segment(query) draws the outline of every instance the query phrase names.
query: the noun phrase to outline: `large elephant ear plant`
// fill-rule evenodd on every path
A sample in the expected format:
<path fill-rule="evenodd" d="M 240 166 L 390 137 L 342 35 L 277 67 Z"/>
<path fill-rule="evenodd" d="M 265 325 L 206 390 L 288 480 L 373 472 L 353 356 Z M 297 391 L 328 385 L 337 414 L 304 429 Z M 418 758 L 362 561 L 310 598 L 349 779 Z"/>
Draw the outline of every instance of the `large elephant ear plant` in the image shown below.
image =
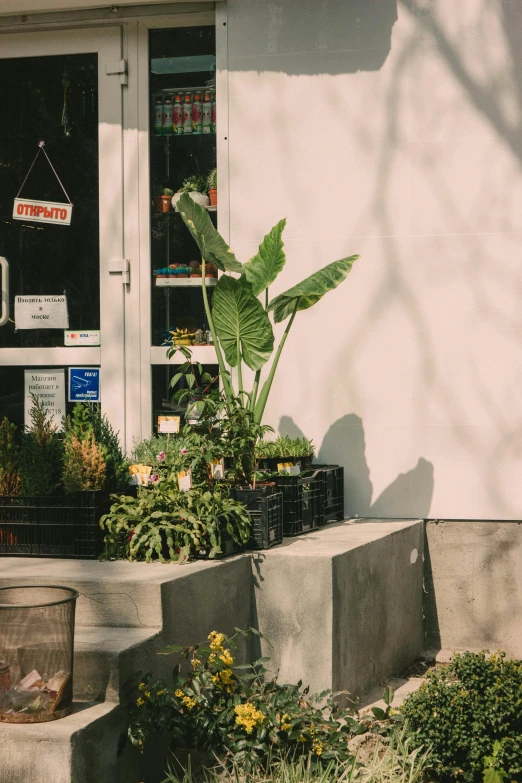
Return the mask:
<path fill-rule="evenodd" d="M 186 192 L 180 198 L 177 206 L 182 218 L 198 246 L 202 257 L 202 292 L 206 315 L 214 343 L 225 395 L 230 406 L 239 398 L 244 398 L 257 424 L 261 422 L 283 347 L 297 312 L 311 307 L 329 291 L 335 289 L 347 276 L 359 256 L 355 255 L 333 262 L 269 301 L 268 289 L 285 265 L 286 260 L 283 247 L 282 234 L 286 221 L 282 220 L 265 236 L 256 255 L 245 264 L 241 264 L 225 241 L 214 227 L 206 210 L 195 203 Z M 211 262 L 223 272 L 215 287 L 210 310 L 205 281 L 205 266 Z M 274 337 L 270 315 L 275 323 L 289 320 L 275 352 L 266 378 L 261 386 L 262 370 L 274 353 Z M 252 389 L 248 392 L 243 386 L 243 364 L 255 372 Z M 227 365 L 237 369 L 237 394 Z"/>

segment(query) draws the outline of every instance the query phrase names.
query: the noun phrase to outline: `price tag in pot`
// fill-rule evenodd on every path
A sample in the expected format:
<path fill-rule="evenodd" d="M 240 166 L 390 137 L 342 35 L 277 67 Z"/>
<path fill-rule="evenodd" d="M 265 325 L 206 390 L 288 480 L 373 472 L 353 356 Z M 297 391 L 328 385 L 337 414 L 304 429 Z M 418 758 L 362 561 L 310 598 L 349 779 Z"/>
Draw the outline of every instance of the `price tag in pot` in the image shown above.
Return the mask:
<path fill-rule="evenodd" d="M 217 479 L 215 480 L 220 480 L 224 479 L 224 458 L 220 459 L 213 459 L 211 465 L 211 472 L 212 478 Z"/>
<path fill-rule="evenodd" d="M 300 463 L 292 464 L 294 463 L 278 463 L 277 468 L 279 474 L 286 475 L 299 475 L 301 472 L 301 467 Z"/>
<path fill-rule="evenodd" d="M 192 472 L 189 468 L 187 471 L 182 471 L 178 473 L 178 486 L 180 491 L 184 492 L 190 490 L 192 487 Z"/>
<path fill-rule="evenodd" d="M 158 416 L 158 432 L 162 434 L 172 434 L 179 433 L 180 427 L 180 416 Z"/>

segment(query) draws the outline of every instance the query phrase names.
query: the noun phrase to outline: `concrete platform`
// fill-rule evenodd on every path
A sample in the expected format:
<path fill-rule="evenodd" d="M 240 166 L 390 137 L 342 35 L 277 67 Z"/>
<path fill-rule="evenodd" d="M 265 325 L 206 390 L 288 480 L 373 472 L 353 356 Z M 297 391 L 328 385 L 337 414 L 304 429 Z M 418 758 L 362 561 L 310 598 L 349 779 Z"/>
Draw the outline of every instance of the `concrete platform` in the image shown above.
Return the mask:
<path fill-rule="evenodd" d="M 271 656 L 282 680 L 309 683 L 313 692 L 328 688 L 361 694 L 411 663 L 422 650 L 422 584 L 423 522 L 413 520 L 375 521 L 350 520 L 289 541 L 271 550 L 244 554 L 214 562 L 195 562 L 188 565 L 0 558 L 0 584 L 61 584 L 78 589 L 75 653 L 75 699 L 104 700 L 97 704 L 76 704 L 76 713 L 58 722 L 27 726 L 0 725 L 0 746 L 2 750 L 1 783 L 21 783 L 27 779 L 40 783 L 154 783 L 164 778 L 165 759 L 158 747 L 141 773 L 139 755 L 126 742 L 125 718 L 118 704 L 123 681 L 140 669 L 163 677 L 172 669 L 172 658 L 155 654 L 169 643 L 188 644 L 204 640 L 212 629 L 233 635 L 235 628 L 257 627 L 273 645 L 263 642 L 263 653 Z M 240 645 L 238 663 L 258 657 L 260 651 L 258 640 Z"/>

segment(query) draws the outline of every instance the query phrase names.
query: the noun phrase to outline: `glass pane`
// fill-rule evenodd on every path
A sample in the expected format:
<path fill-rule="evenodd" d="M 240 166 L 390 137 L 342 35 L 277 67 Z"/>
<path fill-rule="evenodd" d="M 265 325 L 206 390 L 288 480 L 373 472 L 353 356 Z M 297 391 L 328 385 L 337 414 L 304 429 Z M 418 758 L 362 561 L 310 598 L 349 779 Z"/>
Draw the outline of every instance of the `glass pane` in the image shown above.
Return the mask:
<path fill-rule="evenodd" d="M 28 422 L 24 422 L 25 378 L 25 367 L 13 366 L 15 367 L 0 367 L 0 423 L 5 416 L 22 431 Z M 74 407 L 75 402 L 68 402 L 68 373 L 66 367 L 64 376 L 65 414 L 71 413 Z M 53 369 L 63 373 L 64 367 L 54 368 L 47 366 L 39 368 L 31 368 L 31 374 L 37 376 L 43 370 L 48 374 Z"/>
<path fill-rule="evenodd" d="M 99 330 L 98 132 L 97 54 L 76 55 L 0 60 L 0 219 L 0 255 L 6 257 L 10 266 L 10 302 L 11 322 L 0 328 L 0 347 L 48 347 L 64 345 L 64 329 L 16 329 L 14 322 L 14 298 L 18 295 L 66 295 L 70 330 Z M 74 206 L 70 226 L 12 219 L 13 202 L 36 155 L 40 139 L 45 141 L 45 149 Z M 67 199 L 44 155 L 40 153 L 19 196 L 28 199 L 66 203 Z"/>
<path fill-rule="evenodd" d="M 201 194 L 202 204 L 208 208 L 212 221 L 216 222 L 216 205 L 211 206 L 208 192 L 208 176 L 216 168 L 215 95 L 215 29 L 211 26 L 154 30 L 150 32 L 151 196 L 152 330 L 152 345 L 163 345 L 173 329 L 186 329 L 193 333 L 199 329 L 205 333 L 207 328 L 201 293 L 200 253 L 172 203 L 172 194 L 184 187 Z M 216 281 L 214 277 L 207 280 L 210 293 Z"/>
<path fill-rule="evenodd" d="M 152 367 L 153 403 L 154 430 L 157 430 L 158 416 L 181 416 L 181 425 L 184 425 L 184 415 L 188 405 L 202 398 L 202 391 L 206 394 L 212 392 L 216 394 L 219 389 L 219 370 L 218 365 L 202 365 L 202 373 L 207 373 L 214 379 L 213 383 L 203 386 L 197 382 L 195 391 L 188 400 L 179 404 L 172 401 L 173 392 L 187 386 L 183 380 L 172 389 L 169 382 L 180 368 L 172 365 L 157 365 Z M 197 381 L 199 382 L 200 378 L 198 373 Z"/>

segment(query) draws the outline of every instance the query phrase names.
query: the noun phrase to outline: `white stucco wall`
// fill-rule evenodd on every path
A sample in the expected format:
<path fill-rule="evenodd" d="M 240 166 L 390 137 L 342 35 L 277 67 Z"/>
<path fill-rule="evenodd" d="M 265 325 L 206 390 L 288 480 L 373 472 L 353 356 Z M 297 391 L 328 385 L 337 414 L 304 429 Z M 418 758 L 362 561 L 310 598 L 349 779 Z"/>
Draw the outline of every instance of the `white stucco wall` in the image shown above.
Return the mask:
<path fill-rule="evenodd" d="M 347 282 L 310 310 L 297 316 L 265 417 L 284 432 L 302 431 L 315 441 L 320 459 L 346 465 L 346 513 L 379 516 L 424 516 L 448 518 L 522 518 L 522 178 L 522 8 L 506 0 L 228 0 L 231 245 L 243 261 L 253 254 L 264 233 L 282 216 L 289 218 L 285 240 L 288 264 L 271 293 L 275 295 L 329 262 L 356 252 L 362 254 Z"/>

